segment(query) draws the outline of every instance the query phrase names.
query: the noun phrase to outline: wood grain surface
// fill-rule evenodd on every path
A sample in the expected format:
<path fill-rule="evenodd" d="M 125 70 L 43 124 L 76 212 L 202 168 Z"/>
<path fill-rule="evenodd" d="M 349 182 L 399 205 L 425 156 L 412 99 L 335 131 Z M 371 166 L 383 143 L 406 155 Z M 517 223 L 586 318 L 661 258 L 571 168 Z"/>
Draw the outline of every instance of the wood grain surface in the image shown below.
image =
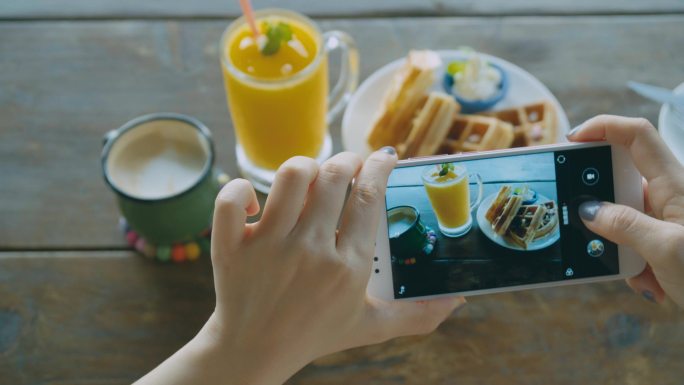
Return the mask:
<path fill-rule="evenodd" d="M 680 384 L 684 354 L 684 314 L 672 304 L 656 306 L 635 295 L 621 282 L 614 282 L 474 297 L 466 307 L 443 324 L 433 335 L 397 339 L 383 344 L 351 350 L 319 359 L 292 378 L 288 384 L 464 384 L 555 384 Z M 210 266 L 207 258 L 186 266 L 162 266 L 125 252 L 100 252 L 18 253 L 0 255 L 0 382 L 4 384 L 125 384 L 144 374 L 191 338 L 211 312 L 214 298 Z"/>
<path fill-rule="evenodd" d="M 508 1 L 504 0 L 371 0 L 318 1 L 304 0 L 255 0 L 253 5 L 258 9 L 273 7 L 291 9 L 318 17 L 337 17 L 436 16 L 466 16 L 537 15 L 640 14 L 665 14 L 680 13 L 684 11 L 684 2 L 680 0 L 606 0 L 602 1 L 586 0 L 567 0 L 559 1 L 531 0 Z M 238 1 L 220 0 L 198 0 L 190 2 L 179 0 L 158 0 L 150 1 L 128 0 L 91 0 L 87 1 L 75 0 L 4 0 L 0 5 L 0 19 L 12 20 L 23 19 L 124 18 L 211 18 L 234 17 L 241 14 Z"/>
<path fill-rule="evenodd" d="M 119 249 L 126 247 L 116 227 L 117 215 L 114 198 L 102 180 L 99 156 L 103 134 L 137 116 L 151 112 L 174 111 L 197 117 L 211 128 L 215 138 L 219 166 L 233 176 L 238 175 L 234 159 L 234 138 L 225 101 L 218 58 L 218 38 L 228 22 L 208 21 L 88 21 L 80 22 L 0 22 L 0 117 L 0 238 L 0 250 L 53 249 Z M 517 63 L 544 82 L 563 104 L 572 125 L 601 112 L 646 117 L 655 123 L 659 106 L 628 91 L 625 84 L 629 79 L 671 87 L 681 79 L 681 53 L 675 48 L 684 46 L 684 15 L 639 17 L 382 19 L 374 20 L 322 20 L 322 28 L 348 30 L 358 41 L 363 79 L 390 60 L 404 56 L 410 48 L 447 48 L 468 45 Z M 330 128 L 336 144 L 335 150 L 340 150 L 339 120 Z"/>
<path fill-rule="evenodd" d="M 91 0 L 8 0 L 0 2 L 0 299 L 0 384 L 126 384 L 141 376 L 189 340 L 211 313 L 214 297 L 209 258 L 183 266 L 159 265 L 128 252 L 118 228 L 114 197 L 102 182 L 99 158 L 103 134 L 135 117 L 149 112 L 170 111 L 192 115 L 207 124 L 215 136 L 218 165 L 235 177 L 234 140 L 223 90 L 218 59 L 218 38 L 237 12 L 236 2 L 212 0 L 183 1 Z M 671 303 L 658 307 L 633 294 L 621 281 L 478 297 L 429 336 L 410 337 L 323 357 L 306 367 L 287 384 L 491 384 L 628 384 L 682 384 L 684 353 L 684 314 Z M 360 48 L 362 78 L 413 48 L 447 49 L 467 45 L 516 63 L 543 81 L 563 104 L 572 125 L 600 112 L 645 117 L 656 123 L 658 106 L 629 92 L 624 84 L 630 79 L 673 88 L 682 79 L 684 36 L 684 2 L 680 0 L 541 1 L 466 0 L 342 1 L 268 0 L 255 3 L 260 8 L 273 5 L 303 11 L 318 18 L 323 29 L 342 29 L 352 34 Z M 339 152 L 339 119 L 330 128 Z"/>

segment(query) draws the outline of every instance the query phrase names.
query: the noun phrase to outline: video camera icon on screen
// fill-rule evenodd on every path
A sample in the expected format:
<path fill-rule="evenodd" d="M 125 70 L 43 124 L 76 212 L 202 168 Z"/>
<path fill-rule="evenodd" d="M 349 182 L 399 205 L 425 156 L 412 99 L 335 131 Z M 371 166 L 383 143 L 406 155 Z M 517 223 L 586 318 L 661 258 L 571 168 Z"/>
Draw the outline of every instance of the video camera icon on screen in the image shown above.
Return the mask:
<path fill-rule="evenodd" d="M 588 186 L 592 186 L 598 183 L 599 178 L 599 174 L 597 170 L 595 168 L 589 167 L 584 170 L 582 174 L 582 179 L 584 183 Z"/>

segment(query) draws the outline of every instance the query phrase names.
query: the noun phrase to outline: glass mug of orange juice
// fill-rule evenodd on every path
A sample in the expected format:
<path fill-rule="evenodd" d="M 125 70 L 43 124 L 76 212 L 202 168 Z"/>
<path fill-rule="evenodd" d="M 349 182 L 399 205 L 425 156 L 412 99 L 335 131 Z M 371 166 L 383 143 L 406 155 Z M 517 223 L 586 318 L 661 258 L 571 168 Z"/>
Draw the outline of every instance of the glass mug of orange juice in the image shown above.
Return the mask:
<path fill-rule="evenodd" d="M 278 167 L 291 156 L 301 155 L 314 158 L 320 163 L 332 154 L 332 143 L 327 126 L 345 106 L 358 81 L 358 54 L 353 39 L 342 31 L 332 31 L 323 33 L 311 19 L 295 12 L 277 9 L 264 9 L 254 13 L 259 35 L 255 35 L 244 16 L 232 23 L 224 32 L 221 41 L 221 60 L 228 103 L 237 139 L 236 154 L 241 173 L 252 182 L 257 190 L 268 193 Z M 329 95 L 328 79 L 328 53 L 340 48 L 342 60 L 340 77 Z"/>
<path fill-rule="evenodd" d="M 481 176 L 477 173 L 469 174 L 465 166 L 461 164 L 446 163 L 438 165 L 433 165 L 425 168 L 421 174 L 424 186 L 433 209 L 438 221 L 440 232 L 448 237 L 459 237 L 466 234 L 472 228 L 472 220 L 471 211 L 480 204 L 483 193 L 483 185 Z M 471 204 L 469 182 L 470 178 L 476 179 L 478 187 L 478 193 L 476 201 Z"/>

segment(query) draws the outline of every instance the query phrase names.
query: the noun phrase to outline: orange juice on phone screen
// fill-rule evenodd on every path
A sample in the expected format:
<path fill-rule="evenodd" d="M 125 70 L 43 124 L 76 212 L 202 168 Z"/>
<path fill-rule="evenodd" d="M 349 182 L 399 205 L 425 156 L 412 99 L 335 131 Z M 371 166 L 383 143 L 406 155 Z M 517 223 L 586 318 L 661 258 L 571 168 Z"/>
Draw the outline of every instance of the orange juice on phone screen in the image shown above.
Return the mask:
<path fill-rule="evenodd" d="M 440 231 L 445 235 L 452 237 L 461 236 L 469 230 L 472 222 L 471 211 L 480 201 L 482 194 L 481 187 L 478 195 L 477 203 L 471 207 L 469 183 L 469 176 L 465 166 L 458 164 L 448 164 L 428 166 L 424 169 L 422 175 L 423 184 L 439 225 Z M 481 180 L 478 174 L 474 174 L 480 186 L 482 185 Z"/>
<path fill-rule="evenodd" d="M 425 188 L 434 211 L 440 224 L 450 228 L 455 228 L 464 225 L 467 221 L 470 215 L 469 209 L 470 201 L 470 195 L 467 176 L 457 174 L 453 171 L 449 171 L 446 175 L 442 176 L 436 175 L 431 175 L 431 181 L 424 183 Z"/>

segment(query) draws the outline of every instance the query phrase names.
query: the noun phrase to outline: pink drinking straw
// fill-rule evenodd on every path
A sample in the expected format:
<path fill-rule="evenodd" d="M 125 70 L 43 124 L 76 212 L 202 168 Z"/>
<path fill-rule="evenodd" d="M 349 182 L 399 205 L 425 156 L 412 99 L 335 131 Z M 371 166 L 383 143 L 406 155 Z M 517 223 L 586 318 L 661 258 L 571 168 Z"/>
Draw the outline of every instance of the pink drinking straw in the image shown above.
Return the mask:
<path fill-rule="evenodd" d="M 259 32 L 257 28 L 253 10 L 250 0 L 240 0 L 240 5 L 243 13 L 255 38 L 259 36 Z"/>

